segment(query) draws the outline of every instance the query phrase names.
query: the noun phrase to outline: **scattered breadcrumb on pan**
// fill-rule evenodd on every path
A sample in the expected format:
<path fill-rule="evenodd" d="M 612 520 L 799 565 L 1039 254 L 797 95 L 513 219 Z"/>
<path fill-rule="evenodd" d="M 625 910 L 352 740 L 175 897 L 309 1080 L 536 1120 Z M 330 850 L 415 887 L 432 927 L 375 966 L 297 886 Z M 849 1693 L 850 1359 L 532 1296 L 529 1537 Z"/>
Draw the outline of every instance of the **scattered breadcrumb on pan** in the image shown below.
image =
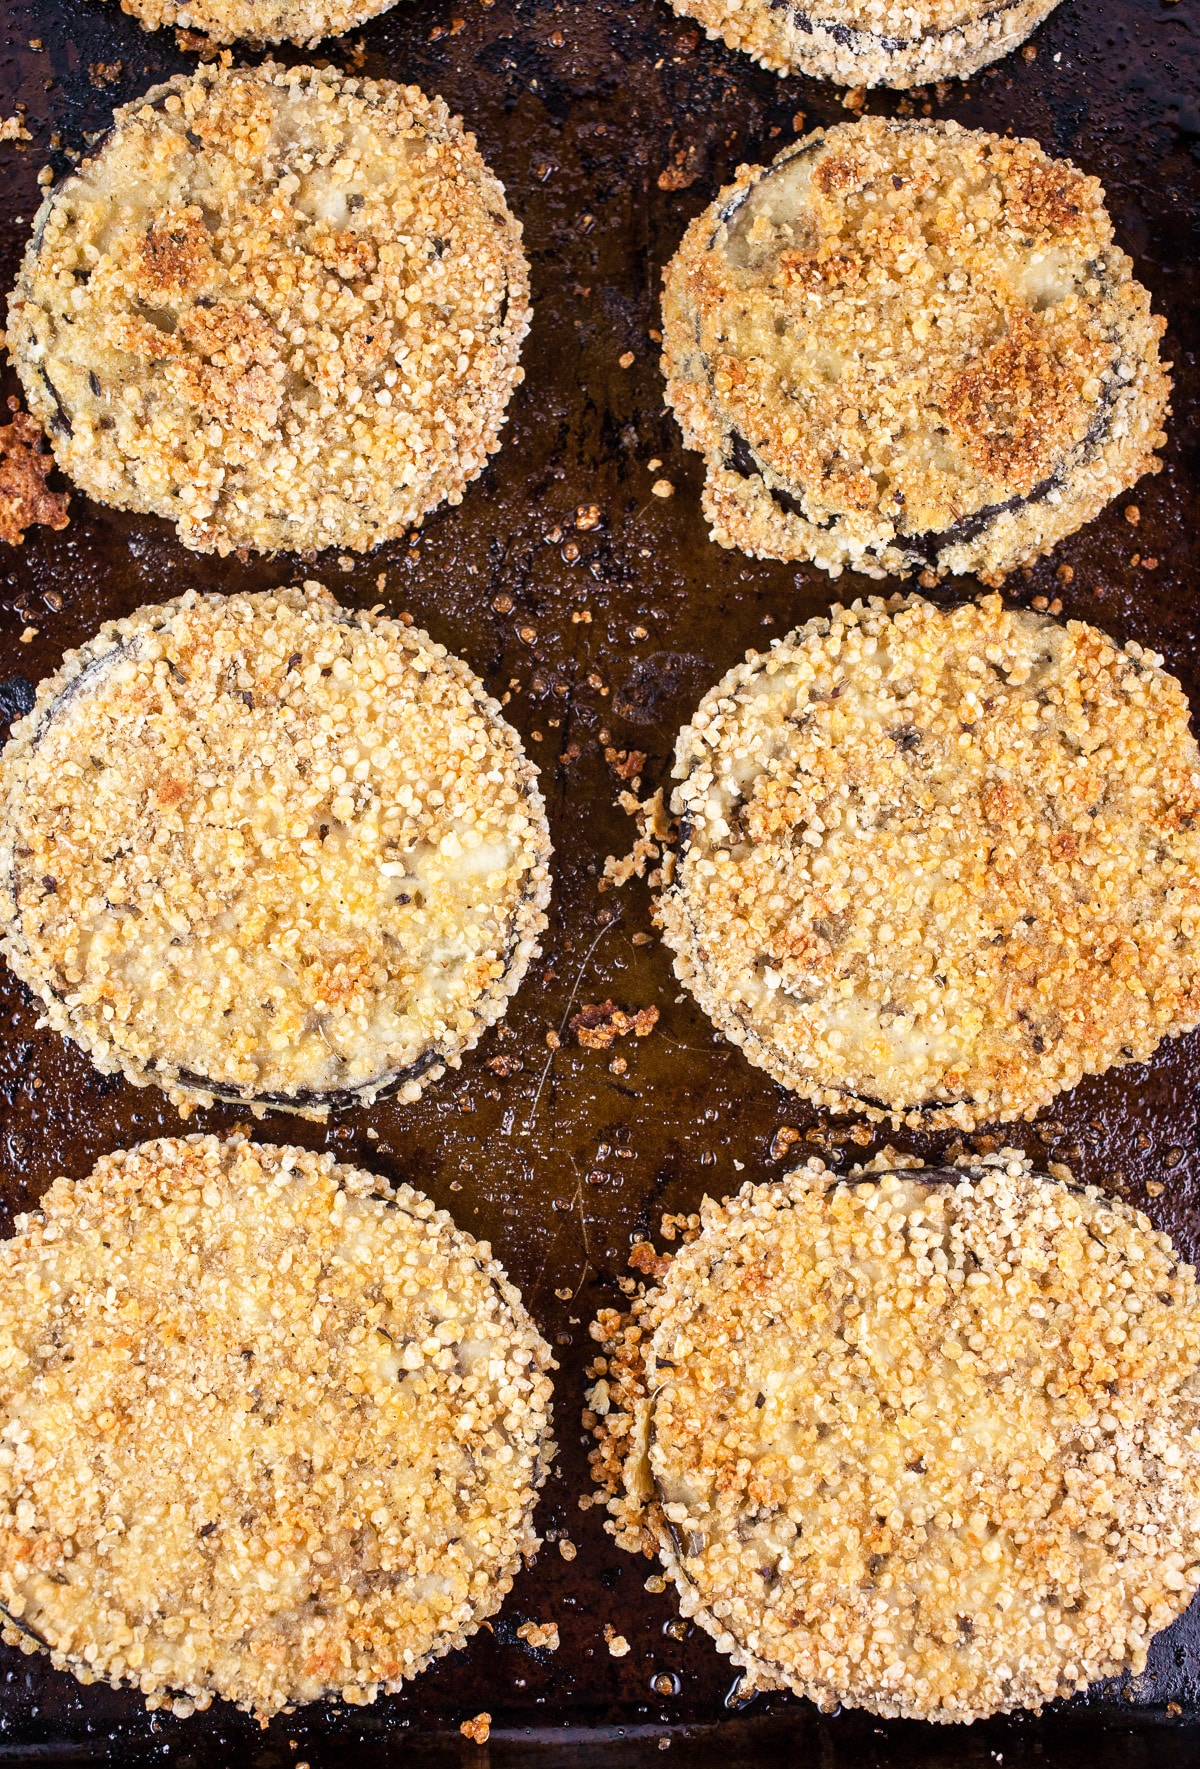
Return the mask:
<path fill-rule="evenodd" d="M 521 1624 L 516 1631 L 517 1638 L 522 1640 L 533 1650 L 557 1651 L 560 1644 L 559 1628 L 556 1623 L 539 1623 L 528 1621 Z"/>
<path fill-rule="evenodd" d="M 9 398 L 8 405 L 12 418 L 8 425 L 0 426 L 0 541 L 12 546 L 22 545 L 28 528 L 40 525 L 59 531 L 68 525 L 68 493 L 49 490 L 46 481 L 55 461 L 46 448 L 41 426 L 20 408 L 16 398 Z"/>
<path fill-rule="evenodd" d="M 602 891 L 609 886 L 620 888 L 633 877 L 647 878 L 652 888 L 671 883 L 675 857 L 672 851 L 664 851 L 673 834 L 673 824 L 664 807 L 664 794 L 661 788 L 644 800 L 639 800 L 635 792 L 621 791 L 617 800 L 619 807 L 636 820 L 639 832 L 628 855 L 618 858 L 611 855 L 606 857 L 599 887 Z M 650 863 L 662 859 L 662 867 L 650 867 Z"/>
<path fill-rule="evenodd" d="M 633 1033 L 638 1039 L 646 1038 L 657 1024 L 660 1016 L 659 1009 L 653 1005 L 630 1011 L 623 1010 L 609 999 L 602 1003 L 586 1004 L 572 1015 L 568 1023 L 579 1045 L 584 1048 L 596 1050 L 609 1050 L 617 1038 Z"/>

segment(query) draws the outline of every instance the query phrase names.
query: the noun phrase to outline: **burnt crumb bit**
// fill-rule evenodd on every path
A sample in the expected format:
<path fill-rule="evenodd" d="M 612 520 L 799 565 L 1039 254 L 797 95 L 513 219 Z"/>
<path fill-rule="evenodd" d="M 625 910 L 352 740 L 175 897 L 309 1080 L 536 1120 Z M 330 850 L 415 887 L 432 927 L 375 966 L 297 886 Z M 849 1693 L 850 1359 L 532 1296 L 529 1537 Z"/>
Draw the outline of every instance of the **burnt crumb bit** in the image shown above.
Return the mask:
<path fill-rule="evenodd" d="M 967 1129 L 1032 1112 L 1088 1074 L 1149 1057 L 1161 1040 L 1194 1028 L 1200 1012 L 1200 759 L 1181 685 L 1140 645 L 1122 648 L 1095 627 L 1010 608 L 991 596 L 947 611 L 917 596 L 838 607 L 735 668 L 706 697 L 677 742 L 671 808 L 680 828 L 673 872 L 658 902 L 662 931 L 680 977 L 719 1029 L 757 1065 L 817 1105 L 928 1129 Z"/>
<path fill-rule="evenodd" d="M 663 1277 L 670 1268 L 671 1256 L 658 1254 L 650 1242 L 639 1242 L 634 1245 L 629 1255 L 627 1263 L 633 1269 L 646 1276 Z"/>
<path fill-rule="evenodd" d="M 185 1716 L 222 1696 L 262 1719 L 324 1697 L 362 1706 L 395 1691 L 441 1654 L 459 1647 L 500 1607 L 516 1573 L 538 1546 L 531 1515 L 550 1463 L 551 1353 L 497 1261 L 422 1195 L 310 1151 L 235 1138 L 166 1139 L 107 1156 L 78 1184 L 59 1179 L 0 1247 L 0 1419 L 7 1437 L 20 1419 L 22 1455 L 0 1459 L 0 1591 L 6 1643 L 31 1630 L 61 1670 L 139 1689 L 148 1706 Z M 263 1480 L 261 1432 L 269 1432 L 270 1474 Z"/>
<path fill-rule="evenodd" d="M 579 1045 L 587 1049 L 608 1050 L 617 1038 L 633 1033 L 637 1038 L 644 1038 L 652 1032 L 660 1017 L 659 1008 L 650 1005 L 628 1014 L 609 999 L 602 1003 L 585 1005 L 571 1017 L 568 1023 Z"/>
<path fill-rule="evenodd" d="M 60 531 L 68 525 L 68 494 L 51 491 L 46 482 L 55 460 L 45 448 L 42 427 L 33 417 L 21 410 L 17 399 L 10 397 L 7 406 L 13 415 L 9 424 L 0 428 L 0 541 L 16 547 L 24 541 L 26 531 L 33 526 L 44 526 Z"/>
<path fill-rule="evenodd" d="M 936 1170 L 889 1150 L 840 1179 L 815 1158 L 783 1179 L 702 1204 L 701 1225 L 658 1283 L 596 1316 L 584 1424 L 595 1440 L 591 1466 L 609 1532 L 627 1552 L 657 1555 L 679 1595 L 681 1616 L 705 1629 L 757 1689 L 791 1689 L 828 1711 L 841 1702 L 885 1717 L 960 1722 L 1042 1705 L 1123 1671 L 1142 1672 L 1151 1638 L 1183 1612 L 1200 1582 L 1200 1305 L 1194 1274 L 1141 1213 L 1095 1189 L 1055 1184 L 1012 1148 Z"/>

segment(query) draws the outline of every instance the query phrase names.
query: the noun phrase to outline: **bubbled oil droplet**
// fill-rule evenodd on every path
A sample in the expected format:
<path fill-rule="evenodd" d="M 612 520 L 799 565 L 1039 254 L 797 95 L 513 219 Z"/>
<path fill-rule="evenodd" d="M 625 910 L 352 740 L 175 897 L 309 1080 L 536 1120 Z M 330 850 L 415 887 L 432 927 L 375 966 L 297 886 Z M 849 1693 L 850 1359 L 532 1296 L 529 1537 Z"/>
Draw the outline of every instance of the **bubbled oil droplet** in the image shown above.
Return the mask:
<path fill-rule="evenodd" d="M 669 1671 L 658 1671 L 651 1677 L 650 1687 L 653 1693 L 660 1697 L 671 1697 L 680 1695 L 682 1687 L 681 1679 L 676 1673 Z"/>
<path fill-rule="evenodd" d="M 677 1641 L 685 1641 L 694 1630 L 691 1622 L 680 1616 L 675 1616 L 668 1619 L 663 1625 L 662 1632 L 669 1637 Z"/>

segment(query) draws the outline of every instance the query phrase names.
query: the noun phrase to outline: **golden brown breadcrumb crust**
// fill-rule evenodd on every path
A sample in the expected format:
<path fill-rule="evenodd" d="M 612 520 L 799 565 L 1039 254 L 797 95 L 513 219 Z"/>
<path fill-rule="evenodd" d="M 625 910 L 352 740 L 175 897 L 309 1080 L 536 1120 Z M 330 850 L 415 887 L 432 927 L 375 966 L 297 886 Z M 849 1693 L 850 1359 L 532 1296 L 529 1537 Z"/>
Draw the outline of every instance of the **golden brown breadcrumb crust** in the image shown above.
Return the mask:
<path fill-rule="evenodd" d="M 824 1106 L 935 1127 L 965 1127 L 1032 1114 L 1058 1092 L 1116 1064 L 1147 1061 L 1160 1041 L 1200 1023 L 1200 758 L 1182 690 L 1154 654 L 1076 621 L 1065 625 L 989 598 L 945 612 L 916 596 L 836 608 L 733 670 L 707 696 L 676 744 L 674 811 L 681 823 L 677 866 L 660 902 L 665 941 L 675 954 L 675 969 L 722 1032 L 779 1081 Z"/>
<path fill-rule="evenodd" d="M 1057 4 L 1057 0 L 923 0 L 916 6 L 889 0 L 731 0 L 669 0 L 677 13 L 697 19 L 708 35 L 746 53 L 762 65 L 781 74 L 796 72 L 855 88 L 882 86 L 898 89 L 954 78 L 963 79 L 1011 52 L 1025 40 Z"/>
<path fill-rule="evenodd" d="M 717 541 L 761 556 L 812 560 L 835 575 L 848 566 L 876 577 L 922 570 L 1000 575 L 1048 550 L 1144 473 L 1157 470 L 1170 385 L 1157 352 L 1163 326 L 1113 238 L 1099 183 L 1030 142 L 964 130 L 958 124 L 866 118 L 811 135 L 783 152 L 770 168 L 746 167 L 689 229 L 664 275 L 664 373 L 685 440 L 706 458 L 704 507 Z"/>
<path fill-rule="evenodd" d="M 445 104 L 410 86 L 352 78 L 333 68 L 284 68 L 270 62 L 258 68 L 200 67 L 121 109 L 99 147 L 43 204 L 10 305 L 9 345 L 31 407 L 51 437 L 58 463 L 92 498 L 174 520 L 184 544 L 199 550 L 349 548 L 365 551 L 403 532 L 441 501 L 456 502 L 496 448 L 529 319 L 527 262 L 502 188 Z"/>
<path fill-rule="evenodd" d="M 14 727 L 0 767 L 0 938 L 9 963 L 45 1005 L 46 1022 L 82 1045 L 101 1069 L 163 1086 L 182 1109 L 220 1097 L 317 1113 L 394 1091 L 410 1102 L 502 1015 L 536 951 L 550 889 L 550 840 L 536 775 L 515 734 L 468 667 L 419 630 L 376 614 L 342 609 L 319 584 L 301 590 L 185 597 L 108 624 L 39 688 L 35 708 Z"/>
<path fill-rule="evenodd" d="M 705 1200 L 700 1231 L 625 1318 L 606 1310 L 591 1330 L 601 1346 L 585 1420 L 600 1442 L 592 1462 L 622 1547 L 658 1555 L 679 1590 L 680 1605 L 747 1674 L 742 1690 L 787 1687 L 829 1709 L 841 1703 L 888 1716 L 959 1722 L 1042 1704 L 1123 1670 L 1142 1671 L 1150 1638 L 1184 1611 L 1200 1580 L 1200 1310 L 1194 1274 L 1144 1216 L 1092 1188 L 1074 1190 L 1033 1173 L 1017 1151 L 960 1170 L 856 1171 L 842 1180 L 814 1161 L 777 1184 L 747 1187 L 722 1206 Z"/>
<path fill-rule="evenodd" d="M 0 1249 L 0 1586 L 7 1642 L 42 1647 L 84 1682 L 132 1683 L 156 1706 L 187 1714 L 219 1695 L 265 1718 L 292 1704 L 337 1695 L 349 1703 L 371 1702 L 467 1639 L 500 1605 L 524 1559 L 538 1547 L 530 1517 L 554 1449 L 549 1439 L 552 1356 L 487 1244 L 474 1241 L 422 1195 L 303 1149 L 195 1137 L 157 1141 L 104 1157 L 82 1182 L 59 1179 Z"/>
<path fill-rule="evenodd" d="M 147 30 L 169 27 L 202 33 L 219 43 L 275 44 L 286 41 L 310 48 L 326 38 L 343 34 L 390 9 L 396 0 L 120 0 L 122 10 L 138 19 Z"/>

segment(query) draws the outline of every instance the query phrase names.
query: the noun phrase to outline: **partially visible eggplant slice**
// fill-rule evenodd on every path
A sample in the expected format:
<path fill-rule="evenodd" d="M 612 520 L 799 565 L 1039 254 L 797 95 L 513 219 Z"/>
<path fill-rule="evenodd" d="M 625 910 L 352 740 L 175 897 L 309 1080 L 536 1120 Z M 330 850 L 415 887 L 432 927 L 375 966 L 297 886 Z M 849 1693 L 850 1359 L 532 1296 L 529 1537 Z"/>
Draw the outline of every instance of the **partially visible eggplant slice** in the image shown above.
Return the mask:
<path fill-rule="evenodd" d="M 976 0 L 976 7 L 964 6 L 950 22 L 938 22 L 933 6 L 889 4 L 870 13 L 865 6 L 841 6 L 842 17 L 822 16 L 819 5 L 775 0 L 671 0 L 677 12 L 698 19 L 711 37 L 718 37 L 773 71 L 802 73 L 846 86 L 905 88 L 955 78 L 963 79 L 1014 50 L 1051 12 L 1058 0 L 1002 0 L 998 5 Z"/>

